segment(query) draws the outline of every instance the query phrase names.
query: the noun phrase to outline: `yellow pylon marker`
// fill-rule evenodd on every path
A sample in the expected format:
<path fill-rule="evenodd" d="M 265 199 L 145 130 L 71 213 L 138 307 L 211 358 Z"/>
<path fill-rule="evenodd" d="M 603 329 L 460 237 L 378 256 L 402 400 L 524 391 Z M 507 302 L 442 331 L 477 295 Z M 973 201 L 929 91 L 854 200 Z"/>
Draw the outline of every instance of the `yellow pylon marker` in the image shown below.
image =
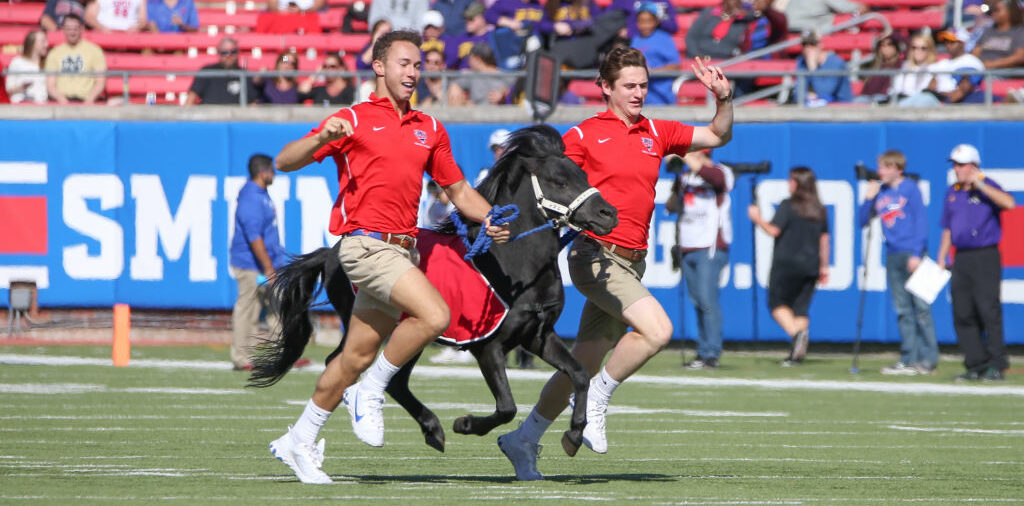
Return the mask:
<path fill-rule="evenodd" d="M 130 307 L 126 304 L 115 304 L 113 310 L 113 336 L 112 353 L 113 365 L 117 367 L 129 366 L 130 356 Z"/>

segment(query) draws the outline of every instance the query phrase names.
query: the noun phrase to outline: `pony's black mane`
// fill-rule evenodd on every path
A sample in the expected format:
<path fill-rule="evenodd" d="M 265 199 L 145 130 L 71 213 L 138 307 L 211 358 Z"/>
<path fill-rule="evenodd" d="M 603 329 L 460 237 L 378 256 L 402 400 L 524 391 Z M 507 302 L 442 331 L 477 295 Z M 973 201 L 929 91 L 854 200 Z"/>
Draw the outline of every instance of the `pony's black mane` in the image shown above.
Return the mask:
<path fill-rule="evenodd" d="M 498 158 L 486 177 L 475 189 L 489 202 L 496 205 L 503 204 L 495 201 L 500 191 L 509 188 L 507 182 L 515 175 L 521 167 L 523 158 L 540 158 L 562 156 L 565 148 L 562 138 L 554 128 L 546 124 L 542 124 L 519 129 L 512 133 L 506 142 L 506 151 Z M 452 236 L 458 232 L 449 217 L 437 227 L 436 232 Z M 532 167 L 538 169 L 544 166 L 539 164 Z"/>

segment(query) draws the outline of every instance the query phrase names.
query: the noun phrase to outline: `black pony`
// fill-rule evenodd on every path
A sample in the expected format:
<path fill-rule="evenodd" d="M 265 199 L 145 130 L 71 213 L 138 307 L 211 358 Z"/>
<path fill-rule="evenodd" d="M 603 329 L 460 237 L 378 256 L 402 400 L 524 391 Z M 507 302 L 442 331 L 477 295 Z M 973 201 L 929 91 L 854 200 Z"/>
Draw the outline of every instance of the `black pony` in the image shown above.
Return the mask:
<path fill-rule="evenodd" d="M 565 443 L 578 447 L 582 440 L 589 373 L 571 354 L 553 330 L 564 304 L 564 290 L 556 259 L 560 248 L 558 226 L 567 225 L 605 235 L 617 224 L 617 211 L 589 185 L 583 171 L 563 154 L 564 146 L 558 133 L 549 126 L 539 124 L 512 133 L 505 151 L 478 190 L 489 203 L 519 205 L 520 216 L 510 224 L 512 236 L 552 222 L 556 227 L 524 236 L 509 243 L 494 246 L 472 260 L 510 310 L 491 337 L 463 346 L 473 354 L 496 401 L 496 411 L 488 416 L 463 415 L 453 422 L 456 433 L 485 435 L 495 427 L 515 419 L 516 408 L 505 371 L 507 352 L 520 345 L 571 378 L 576 399 L 569 430 L 565 434 Z M 347 328 L 354 300 L 351 284 L 339 264 L 336 245 L 301 256 L 277 272 L 272 295 L 280 310 L 281 334 L 267 343 L 255 359 L 250 385 L 264 388 L 277 382 L 302 354 L 312 330 L 308 312 L 319 282 Z M 409 376 L 419 357 L 415 357 L 403 366 L 388 384 L 387 393 L 419 423 L 427 444 L 443 453 L 445 437 L 438 418 L 409 391 Z M 438 232 L 452 234 L 456 230 L 450 220 Z M 469 237 L 479 233 L 479 224 L 469 223 Z M 342 351 L 345 339 L 326 361 L 330 361 Z"/>

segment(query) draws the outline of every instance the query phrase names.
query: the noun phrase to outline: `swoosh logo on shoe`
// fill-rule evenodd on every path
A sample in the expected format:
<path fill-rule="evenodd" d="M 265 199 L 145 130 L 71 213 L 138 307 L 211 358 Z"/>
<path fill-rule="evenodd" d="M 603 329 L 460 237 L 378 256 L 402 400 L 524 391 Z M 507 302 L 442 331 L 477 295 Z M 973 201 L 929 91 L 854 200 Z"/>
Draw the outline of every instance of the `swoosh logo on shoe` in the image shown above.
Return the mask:
<path fill-rule="evenodd" d="M 598 142 L 600 144 L 602 144 L 612 139 L 610 138 L 605 138 L 603 139 L 599 139 Z"/>
<path fill-rule="evenodd" d="M 373 127 L 373 131 L 379 131 L 384 129 L 385 127 L 381 126 L 383 127 Z"/>
<path fill-rule="evenodd" d="M 365 416 L 360 414 L 359 415 L 358 404 L 358 395 L 356 395 L 355 398 L 353 405 L 354 410 L 355 414 L 355 421 L 358 422 Z"/>

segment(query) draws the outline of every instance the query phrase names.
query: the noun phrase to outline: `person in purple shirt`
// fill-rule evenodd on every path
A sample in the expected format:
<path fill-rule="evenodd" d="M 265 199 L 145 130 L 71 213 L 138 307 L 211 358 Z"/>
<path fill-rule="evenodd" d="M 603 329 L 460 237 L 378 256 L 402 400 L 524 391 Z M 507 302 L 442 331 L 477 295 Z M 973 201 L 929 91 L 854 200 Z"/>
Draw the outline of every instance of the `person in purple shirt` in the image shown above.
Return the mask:
<path fill-rule="evenodd" d="M 462 13 L 466 23 L 466 33 L 448 39 L 445 44 L 445 56 L 447 68 L 455 70 L 468 68 L 468 57 L 474 45 L 479 42 L 485 42 L 490 43 L 489 38 L 490 29 L 484 16 L 485 8 L 481 2 L 474 2 Z"/>
<path fill-rule="evenodd" d="M 888 284 L 894 309 L 898 317 L 898 326 L 901 337 L 900 360 L 893 365 L 881 368 L 881 373 L 887 375 L 905 375 L 932 374 L 938 363 L 939 353 L 930 303 L 906 291 L 905 285 L 911 274 L 916 270 L 927 251 L 928 227 L 926 210 L 917 182 L 905 176 L 906 156 L 898 150 L 889 150 L 878 157 L 878 173 L 881 181 L 870 181 L 865 192 L 865 200 L 857 213 L 860 227 L 868 226 L 874 216 L 880 219 L 886 250 L 885 264 Z"/>
<path fill-rule="evenodd" d="M 230 353 L 235 370 L 251 370 L 252 349 L 258 342 L 258 324 L 261 311 L 266 310 L 267 324 L 271 330 L 278 324 L 277 315 L 267 303 L 267 292 L 276 269 L 288 263 L 288 256 L 280 242 L 275 206 L 266 188 L 273 183 L 275 173 L 272 159 L 267 155 L 255 154 L 250 157 L 248 164 L 249 179 L 239 192 L 234 220 L 234 231 L 229 250 L 229 265 L 238 285 L 238 295 L 232 313 L 233 336 Z"/>
<path fill-rule="evenodd" d="M 1000 291 L 1002 268 L 1001 256 L 998 246 L 1002 236 L 1000 211 L 1015 208 L 1014 198 L 980 170 L 980 154 L 974 146 L 962 143 L 952 150 L 949 159 L 953 164 L 957 182 L 947 190 L 940 223 L 942 233 L 938 257 L 939 266 L 945 268 L 951 246 L 956 248 L 955 260 L 952 265 L 951 289 L 953 312 L 953 322 L 959 345 L 964 356 L 965 373 L 958 380 L 1003 380 L 1009 361 L 1004 339 Z"/>

